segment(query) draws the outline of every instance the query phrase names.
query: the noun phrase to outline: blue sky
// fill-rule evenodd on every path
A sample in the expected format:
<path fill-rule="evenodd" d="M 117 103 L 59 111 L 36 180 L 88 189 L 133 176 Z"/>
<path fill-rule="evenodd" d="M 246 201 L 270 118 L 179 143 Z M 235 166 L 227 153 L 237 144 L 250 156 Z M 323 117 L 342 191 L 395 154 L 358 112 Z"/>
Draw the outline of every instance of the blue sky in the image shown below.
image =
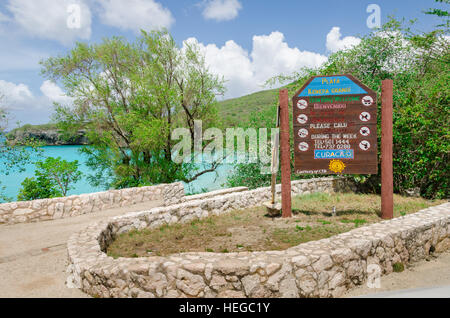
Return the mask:
<path fill-rule="evenodd" d="M 260 90 L 263 82 L 274 75 L 292 72 L 302 66 L 319 66 L 333 52 L 358 43 L 360 37 L 371 31 L 366 22 L 370 14 L 366 12 L 368 5 L 377 4 L 381 10 L 381 23 L 386 22 L 388 14 L 409 19 L 419 18 L 416 28 L 422 31 L 429 31 L 440 22 L 437 18 L 423 14 L 423 10 L 430 7 L 443 7 L 432 0 L 348 0 L 342 1 L 324 0 L 320 1 L 286 0 L 271 1 L 259 0 L 0 0 L 0 91 L 5 97 L 5 103 L 13 116 L 13 121 L 36 124 L 49 122 L 53 101 L 71 103 L 57 83 L 51 83 L 41 76 L 38 60 L 67 52 L 76 41 L 99 42 L 102 38 L 120 34 L 133 42 L 140 28 L 149 29 L 167 26 L 180 47 L 187 40 L 197 42 L 202 49 L 211 70 L 226 78 L 228 91 L 226 98 L 237 97 Z M 67 20 L 72 11 L 68 12 L 68 6 L 78 4 L 81 23 L 77 28 L 67 28 Z"/>

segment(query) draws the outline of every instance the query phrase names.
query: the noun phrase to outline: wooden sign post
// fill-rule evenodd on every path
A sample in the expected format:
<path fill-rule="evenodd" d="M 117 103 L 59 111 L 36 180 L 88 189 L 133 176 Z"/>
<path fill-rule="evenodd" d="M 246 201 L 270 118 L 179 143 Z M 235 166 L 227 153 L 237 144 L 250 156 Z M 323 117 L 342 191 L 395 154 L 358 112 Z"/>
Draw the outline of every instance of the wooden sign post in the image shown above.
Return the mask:
<path fill-rule="evenodd" d="M 296 174 L 378 174 L 377 143 L 377 94 L 351 75 L 347 75 L 321 76 L 311 78 L 293 97 L 295 164 Z"/>
<path fill-rule="evenodd" d="M 287 88 L 279 91 L 280 115 L 280 148 L 281 166 L 282 192 L 281 190 L 282 198 L 282 218 L 288 218 L 292 217 L 291 196 L 291 169 L 290 164 L 291 160 L 290 155 L 290 135 L 289 112 L 289 98 Z"/>
<path fill-rule="evenodd" d="M 313 77 L 293 96 L 293 112 L 295 167 L 296 174 L 378 174 L 377 106 L 377 93 L 349 74 L 342 75 L 322 76 Z M 393 143 L 393 80 L 385 80 L 382 84 L 382 215 L 383 219 L 393 219 L 393 165 L 392 161 Z M 292 216 L 290 173 L 288 90 L 280 90 L 281 146 L 282 196 L 283 218 Z"/>
<path fill-rule="evenodd" d="M 276 194 L 276 182 L 277 176 L 279 169 L 279 142 L 280 144 L 279 137 L 279 131 L 278 130 L 276 134 L 275 133 L 274 144 L 272 148 L 272 152 L 271 173 L 272 174 L 271 181 L 271 186 L 272 198 L 270 204 L 271 202 L 272 207 L 274 207 L 276 202 L 275 200 Z M 277 111 L 276 124 L 276 128 L 279 129 L 280 127 L 280 108 L 278 105 Z"/>
<path fill-rule="evenodd" d="M 381 129 L 382 133 L 381 144 L 381 210 L 383 219 L 393 219 L 393 80 L 384 80 L 382 83 L 382 118 Z"/>

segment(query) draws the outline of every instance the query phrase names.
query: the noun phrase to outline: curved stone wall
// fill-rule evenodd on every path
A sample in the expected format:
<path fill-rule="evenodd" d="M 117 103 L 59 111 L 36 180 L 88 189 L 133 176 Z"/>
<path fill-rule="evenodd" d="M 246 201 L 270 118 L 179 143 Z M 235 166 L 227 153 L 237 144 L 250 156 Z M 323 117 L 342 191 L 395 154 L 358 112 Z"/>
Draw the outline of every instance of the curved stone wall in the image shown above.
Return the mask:
<path fill-rule="evenodd" d="M 130 214 L 95 224 L 72 236 L 68 242 L 69 272 L 67 283 L 69 287 L 76 287 L 93 296 L 102 297 L 330 297 L 340 296 L 344 291 L 366 281 L 369 265 L 375 265 L 383 275 L 393 271 L 393 264 L 400 262 L 404 264 L 422 259 L 432 250 L 440 251 L 449 248 L 450 238 L 450 203 L 426 209 L 414 214 L 356 229 L 331 238 L 305 243 L 284 251 L 248 252 L 224 254 L 204 253 L 185 253 L 166 257 L 126 258 L 113 259 L 105 254 L 106 249 L 118 233 L 179 222 L 183 222 L 213 214 L 219 214 L 231 210 L 258 205 L 270 196 L 270 189 L 265 188 L 228 194 L 199 201 L 191 201 L 173 206 L 153 209 L 149 211 Z M 293 193 L 300 193 L 314 191 L 332 191 L 331 187 L 343 186 L 342 181 L 328 178 L 297 181 L 293 182 Z"/>
<path fill-rule="evenodd" d="M 174 183 L 172 184 L 162 184 L 154 186 L 133 188 L 78 195 L 75 195 L 67 197 L 8 203 L 0 204 L 0 224 L 5 223 L 12 224 L 28 222 L 36 222 L 71 217 L 100 211 L 115 208 L 153 201 L 161 201 L 163 205 L 171 205 L 179 203 L 184 200 L 184 188 L 182 183 Z"/>

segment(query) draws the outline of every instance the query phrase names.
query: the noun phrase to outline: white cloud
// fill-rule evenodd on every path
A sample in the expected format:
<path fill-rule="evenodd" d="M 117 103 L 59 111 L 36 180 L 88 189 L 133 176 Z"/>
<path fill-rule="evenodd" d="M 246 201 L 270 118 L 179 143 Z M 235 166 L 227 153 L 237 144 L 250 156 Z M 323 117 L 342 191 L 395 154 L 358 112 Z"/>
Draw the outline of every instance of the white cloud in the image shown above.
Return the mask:
<path fill-rule="evenodd" d="M 139 33 L 141 29 L 148 30 L 160 29 L 161 27 L 169 28 L 175 21 L 169 9 L 163 7 L 160 3 L 153 0 L 98 0 L 101 6 L 100 13 L 99 13 L 101 22 L 107 25 L 119 28 L 125 30 L 131 30 L 137 33 Z"/>
<path fill-rule="evenodd" d="M 71 103 L 73 99 L 65 95 L 59 86 L 48 80 L 44 81 L 40 88 L 42 95 L 37 96 L 33 94 L 29 87 L 25 84 L 22 83 L 18 84 L 2 80 L 0 80 L 0 94 L 5 96 L 3 102 L 7 109 L 13 111 L 37 111 L 50 112 L 53 108 L 53 102 L 58 102 L 63 104 L 67 104 Z"/>
<path fill-rule="evenodd" d="M 318 67 L 327 61 L 327 57 L 317 53 L 306 51 L 301 51 L 297 48 L 290 48 L 286 42 L 282 33 L 278 32 L 273 32 L 269 35 L 257 36 L 253 36 L 253 50 L 251 54 L 253 62 L 253 68 L 259 82 L 263 82 L 275 75 L 286 74 L 290 74 L 298 70 L 302 67 Z"/>
<path fill-rule="evenodd" d="M 222 21 L 226 21 L 231 20 L 237 17 L 239 12 L 242 8 L 242 4 L 237 0 L 208 0 L 201 5 L 204 6 L 203 15 L 205 19 L 211 20 Z"/>
<path fill-rule="evenodd" d="M 10 113 L 10 120 L 7 128 L 11 129 L 15 127 L 15 122 L 20 121 L 21 123 L 38 124 L 48 123 L 50 117 L 54 111 L 53 102 L 59 102 L 63 104 L 67 104 L 71 102 L 72 98 L 66 96 L 59 86 L 49 81 L 44 81 L 40 88 L 42 94 L 38 95 L 34 95 L 28 86 L 22 83 L 18 84 L 2 80 L 0 80 L 0 94 L 3 94 L 5 98 L 2 103 Z"/>
<path fill-rule="evenodd" d="M 5 81 L 0 79 L 0 94 L 4 96 L 4 103 L 7 109 L 14 110 L 24 109 L 28 103 L 33 101 L 34 97 L 30 90 L 28 86 L 24 84 L 17 84 L 10 82 Z"/>
<path fill-rule="evenodd" d="M 231 40 L 226 42 L 225 45 L 219 48 L 214 44 L 205 45 L 199 42 L 194 38 L 189 38 L 184 42 L 198 44 L 202 52 L 205 56 L 205 61 L 212 72 L 220 76 L 223 76 L 226 81 L 227 91 L 225 97 L 237 97 L 250 92 L 256 91 L 258 87 L 255 81 L 255 75 L 253 71 L 251 61 L 247 51 Z"/>
<path fill-rule="evenodd" d="M 67 96 L 62 90 L 61 88 L 52 82 L 48 80 L 44 81 L 40 88 L 41 91 L 50 101 L 65 104 L 72 102 L 73 100 L 72 98 Z"/>
<path fill-rule="evenodd" d="M 333 53 L 342 50 L 348 49 L 359 44 L 361 41 L 361 39 L 352 36 L 348 36 L 341 39 L 342 35 L 339 27 L 333 27 L 327 36 L 326 43 L 327 50 L 328 50 Z"/>
<path fill-rule="evenodd" d="M 24 30 L 30 35 L 45 39 L 49 39 L 58 41 L 65 45 L 70 45 L 75 39 L 89 39 L 91 35 L 91 13 L 89 8 L 84 2 L 84 0 L 35 0 L 31 1 L 27 0 L 9 0 L 8 9 L 12 12 L 14 20 Z M 69 6 L 75 4 L 79 5 L 80 11 L 80 23 L 79 27 L 69 27 L 68 21 L 71 16 L 71 12 L 69 12 Z"/>
<path fill-rule="evenodd" d="M 214 44 L 205 45 L 199 42 L 194 37 L 184 41 L 188 43 L 197 43 L 205 56 L 205 60 L 211 71 L 224 77 L 226 81 L 227 92 L 224 98 L 233 98 L 259 91 L 267 80 L 274 76 L 284 74 L 289 75 L 303 67 L 316 67 L 326 62 L 327 58 L 321 54 L 305 51 L 301 51 L 297 48 L 290 48 L 286 42 L 282 33 L 278 32 L 274 32 L 269 35 L 253 36 L 253 48 L 250 54 L 240 46 L 231 40 L 226 42 L 224 46 L 218 47 Z"/>

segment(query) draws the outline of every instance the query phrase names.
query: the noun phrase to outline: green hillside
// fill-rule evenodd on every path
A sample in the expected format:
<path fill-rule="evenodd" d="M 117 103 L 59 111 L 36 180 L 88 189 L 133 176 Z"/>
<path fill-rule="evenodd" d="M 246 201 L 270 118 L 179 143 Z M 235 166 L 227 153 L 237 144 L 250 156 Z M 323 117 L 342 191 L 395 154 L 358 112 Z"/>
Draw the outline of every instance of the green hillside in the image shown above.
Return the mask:
<path fill-rule="evenodd" d="M 225 100 L 218 103 L 218 108 L 219 116 L 222 120 L 225 127 L 231 127 L 242 126 L 243 124 L 248 122 L 252 113 L 259 113 L 266 112 L 272 106 L 278 106 L 279 90 L 283 88 L 287 88 L 289 92 L 289 97 L 292 98 L 296 91 L 301 88 L 303 83 L 297 82 L 293 82 L 283 87 L 275 89 L 261 91 L 248 95 L 237 98 Z"/>
<path fill-rule="evenodd" d="M 219 102 L 218 108 L 219 116 L 223 121 L 224 127 L 234 127 L 239 125 L 248 121 L 252 112 L 264 111 L 271 106 L 277 105 L 278 99 L 278 89 L 274 89 L 272 90 L 267 90 L 240 97 Z"/>
<path fill-rule="evenodd" d="M 46 124 L 36 125 L 26 124 L 17 128 L 15 128 L 8 133 L 12 134 L 16 134 L 21 132 L 40 131 L 53 130 L 57 130 L 56 124 L 50 123 Z"/>

